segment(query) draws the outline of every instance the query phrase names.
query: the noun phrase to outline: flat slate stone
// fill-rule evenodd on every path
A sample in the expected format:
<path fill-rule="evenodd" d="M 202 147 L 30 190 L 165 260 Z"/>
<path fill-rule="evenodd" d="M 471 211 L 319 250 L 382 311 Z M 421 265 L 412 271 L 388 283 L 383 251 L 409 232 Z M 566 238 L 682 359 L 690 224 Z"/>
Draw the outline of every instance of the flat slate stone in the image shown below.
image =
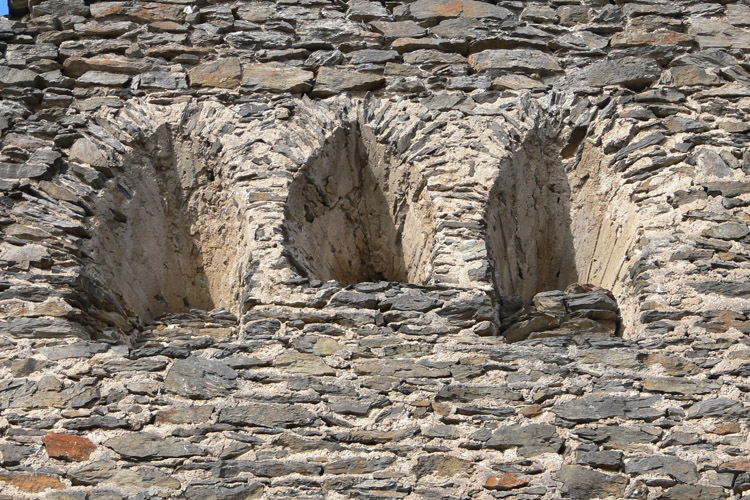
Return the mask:
<path fill-rule="evenodd" d="M 87 342 L 83 341 L 61 346 L 39 348 L 39 352 L 47 357 L 50 361 L 58 361 L 63 359 L 76 358 L 89 358 L 98 353 L 106 352 L 109 348 L 108 344 L 101 343 Z"/>
<path fill-rule="evenodd" d="M 352 70 L 325 66 L 318 69 L 315 85 L 311 94 L 318 97 L 325 97 L 335 95 L 345 91 L 361 91 L 377 89 L 385 84 L 385 78 L 380 75 Z"/>
<path fill-rule="evenodd" d="M 69 471 L 65 474 L 70 478 L 73 485 L 95 486 L 101 484 L 110 484 L 116 486 L 145 488 L 156 487 L 173 490 L 178 490 L 181 486 L 179 480 L 173 478 L 171 474 L 167 474 L 154 467 L 126 468 L 120 467 L 117 463 L 108 461 L 97 461 L 85 465 L 77 469 Z"/>
<path fill-rule="evenodd" d="M 325 363 L 320 357 L 313 354 L 293 352 L 286 352 L 276 357 L 273 362 L 273 366 L 287 373 L 298 375 L 322 376 L 329 375 L 335 375 L 335 370 Z"/>
<path fill-rule="evenodd" d="M 692 484 L 698 481 L 698 474 L 695 464 L 678 458 L 673 456 L 657 455 L 650 456 L 630 459 L 625 461 L 625 472 L 632 475 L 654 474 L 661 475 L 667 475 L 682 483 Z"/>
<path fill-rule="evenodd" d="M 0 88 L 13 87 L 36 87 L 38 84 L 39 78 L 38 74 L 28 69 L 23 69 L 21 70 L 4 66 L 0 66 Z"/>
<path fill-rule="evenodd" d="M 186 489 L 183 494 L 186 500 L 238 499 L 256 499 L 261 498 L 265 487 L 261 483 L 255 482 L 250 484 L 212 485 L 189 485 Z"/>
<path fill-rule="evenodd" d="M 141 88 L 151 88 L 171 90 L 182 89 L 188 88 L 185 74 L 179 73 L 174 73 L 163 71 L 153 71 L 151 72 L 147 72 L 140 75 L 139 86 Z"/>
<path fill-rule="evenodd" d="M 505 70 L 519 70 L 523 71 L 548 73 L 561 71 L 562 69 L 555 57 L 551 55 L 538 50 L 528 49 L 489 49 L 469 56 L 469 62 L 474 70 L 478 72 L 486 71 L 491 72 L 502 72 Z"/>
<path fill-rule="evenodd" d="M 129 75 L 118 73 L 112 73 L 101 71 L 87 71 L 76 80 L 76 84 L 83 86 L 105 86 L 122 87 L 131 80 Z"/>
<path fill-rule="evenodd" d="M 680 484 L 671 488 L 666 489 L 660 496 L 660 500 L 723 500 L 730 498 L 723 488 L 718 486 Z"/>
<path fill-rule="evenodd" d="M 125 458 L 140 460 L 156 460 L 168 458 L 175 458 L 199 456 L 207 454 L 204 450 L 188 441 L 168 436 L 164 437 L 144 432 L 128 433 L 106 440 L 104 444 Z"/>
<path fill-rule="evenodd" d="M 0 178 L 5 179 L 32 179 L 42 177 L 46 175 L 50 169 L 50 166 L 41 164 L 15 163 L 8 163 L 2 162 L 0 165 Z"/>
<path fill-rule="evenodd" d="M 742 403 L 738 401 L 731 400 L 723 398 L 716 398 L 701 401 L 694 404 L 687 409 L 687 417 L 691 419 L 697 418 L 716 417 L 732 417 L 743 416 L 747 413 Z"/>
<path fill-rule="evenodd" d="M 721 48 L 728 49 L 750 50 L 750 33 L 748 30 L 734 26 L 730 23 L 717 20 L 699 17 L 689 20 L 689 32 L 694 35 L 701 49 Z"/>
<path fill-rule="evenodd" d="M 211 62 L 202 64 L 190 70 L 189 75 L 191 87 L 204 87 L 233 88 L 239 85 L 242 74 L 239 58 L 226 58 Z"/>
<path fill-rule="evenodd" d="M 709 228 L 703 231 L 701 235 L 711 238 L 716 238 L 726 240 L 734 240 L 741 239 L 750 234 L 750 230 L 747 225 L 737 222 L 725 222 Z"/>
<path fill-rule="evenodd" d="M 421 293 L 404 293 L 392 298 L 382 301 L 379 306 L 381 310 L 415 311 L 420 312 L 426 312 L 439 306 L 440 302 L 433 298 Z"/>
<path fill-rule="evenodd" d="M 232 477 L 244 472 L 249 472 L 258 477 L 276 478 L 293 474 L 316 476 L 322 474 L 322 466 L 316 464 L 303 461 L 259 460 L 257 461 L 245 460 L 229 460 L 221 463 L 221 477 Z"/>
<path fill-rule="evenodd" d="M 568 497 L 583 500 L 608 497 L 623 498 L 629 477 L 621 474 L 607 474 L 589 469 L 585 467 L 577 465 L 563 465 L 555 477 L 559 481 L 563 483 L 562 491 L 566 493 Z"/>
<path fill-rule="evenodd" d="M 503 450 L 514 448 L 518 448 L 517 452 L 520 456 L 530 457 L 545 453 L 558 453 L 562 448 L 564 441 L 558 434 L 555 426 L 547 424 L 532 424 L 528 425 L 514 425 L 498 428 L 491 435 L 484 443 L 485 447 Z"/>
<path fill-rule="evenodd" d="M 256 90 L 261 90 L 275 92 L 307 92 L 312 89 L 313 85 L 314 76 L 313 72 L 280 63 L 271 62 L 244 65 L 243 72 L 242 85 L 250 87 Z"/>
<path fill-rule="evenodd" d="M 473 465 L 471 461 L 452 456 L 448 454 L 439 453 L 441 454 L 434 454 L 424 455 L 419 457 L 417 463 L 412 469 L 417 478 L 433 474 L 440 477 L 453 477 L 459 474 L 463 474 L 468 472 L 472 469 Z"/>
<path fill-rule="evenodd" d="M 267 403 L 267 404 L 260 403 L 256 404 L 240 405 L 234 407 L 221 409 L 217 422 L 236 425 L 273 428 L 277 427 L 288 428 L 308 425 L 314 421 L 316 417 L 313 413 L 300 405 Z"/>
<path fill-rule="evenodd" d="M 512 17 L 512 12 L 502 7 L 488 3 L 470 0 L 417 0 L 417 1 L 405 7 L 410 15 L 419 21 L 426 21 L 463 16 L 477 18 L 490 18 L 503 20 Z"/>
<path fill-rule="evenodd" d="M 65 70 L 65 74 L 74 78 L 78 78 L 88 71 L 101 71 L 113 73 L 122 73 L 134 75 L 147 71 L 151 69 L 151 64 L 139 59 L 111 54 L 104 54 L 90 57 L 71 56 L 67 58 L 63 64 Z"/>
<path fill-rule="evenodd" d="M 715 293 L 721 295 L 732 297 L 743 297 L 750 296 L 750 283 L 730 281 L 706 281 L 708 282 L 693 283 L 689 283 L 690 286 L 700 293 Z"/>
<path fill-rule="evenodd" d="M 199 357 L 192 357 L 176 360 L 169 370 L 165 379 L 165 388 L 169 391 L 194 399 L 209 399 L 214 397 L 226 395 L 237 387 L 237 372 L 222 362 Z"/>
<path fill-rule="evenodd" d="M 621 85 L 628 88 L 641 89 L 658 79 L 661 74 L 661 67 L 653 60 L 632 56 L 628 56 L 615 60 L 609 60 L 597 62 L 577 72 L 574 81 L 578 85 L 582 84 L 597 87 L 602 87 L 612 85 Z"/>
<path fill-rule="evenodd" d="M 390 15 L 384 5 L 377 2 L 364 0 L 352 0 L 352 1 L 346 15 L 351 19 L 359 21 L 367 21 L 373 19 L 386 18 Z"/>
<path fill-rule="evenodd" d="M 374 294 L 362 293 L 344 290 L 337 293 L 330 300 L 329 304 L 333 306 L 341 306 L 358 308 L 373 309 L 377 308 L 378 304 L 378 299 Z"/>
<path fill-rule="evenodd" d="M 652 408 L 659 401 L 659 396 L 628 399 L 618 396 L 611 396 L 603 393 L 589 395 L 556 405 L 551 410 L 559 417 L 576 423 L 589 422 L 619 416 L 626 416 L 633 419 L 650 420 L 663 415 L 663 411 Z"/>
<path fill-rule="evenodd" d="M 378 32 L 382 33 L 384 37 L 388 39 L 407 38 L 414 38 L 422 36 L 426 33 L 426 29 L 415 22 L 410 20 L 392 22 L 384 21 L 374 21 L 369 24 Z"/>

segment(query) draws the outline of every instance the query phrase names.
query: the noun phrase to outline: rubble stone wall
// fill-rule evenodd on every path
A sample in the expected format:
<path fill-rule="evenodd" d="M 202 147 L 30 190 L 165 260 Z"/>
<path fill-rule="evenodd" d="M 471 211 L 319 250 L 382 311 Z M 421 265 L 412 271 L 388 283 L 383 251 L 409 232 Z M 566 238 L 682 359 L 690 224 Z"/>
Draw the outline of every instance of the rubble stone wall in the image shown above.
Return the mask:
<path fill-rule="evenodd" d="M 10 0 L 11 17 L 0 19 L 0 499 L 373 499 L 740 499 L 750 491 L 750 386 L 742 380 L 750 373 L 750 214 L 750 4 L 746 1 L 575 0 L 521 1 L 158 1 Z"/>

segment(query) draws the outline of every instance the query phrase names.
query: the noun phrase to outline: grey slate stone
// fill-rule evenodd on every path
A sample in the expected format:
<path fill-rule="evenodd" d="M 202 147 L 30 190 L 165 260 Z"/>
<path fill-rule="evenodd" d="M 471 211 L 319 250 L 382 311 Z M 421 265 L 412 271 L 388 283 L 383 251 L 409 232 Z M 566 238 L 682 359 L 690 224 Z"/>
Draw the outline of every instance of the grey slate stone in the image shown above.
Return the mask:
<path fill-rule="evenodd" d="M 28 87 L 38 87 L 39 78 L 38 74 L 30 70 L 26 69 L 20 70 L 4 66 L 0 66 L 0 88 L 15 87 L 27 88 Z"/>
<path fill-rule="evenodd" d="M 728 498 L 727 494 L 723 488 L 716 486 L 681 484 L 665 490 L 659 498 L 661 500 L 724 500 Z"/>
<path fill-rule="evenodd" d="M 741 239 L 750 234 L 750 230 L 747 225 L 737 222 L 725 222 L 709 228 L 703 231 L 701 235 L 711 238 L 716 238 L 726 240 L 734 240 Z"/>
<path fill-rule="evenodd" d="M 288 428 L 310 425 L 317 416 L 301 405 L 285 404 L 249 404 L 223 409 L 219 413 L 218 422 L 245 426 L 268 427 L 279 427 Z"/>
<path fill-rule="evenodd" d="M 67 15 L 78 16 L 88 16 L 90 12 L 89 8 L 83 0 L 43 0 L 43 1 L 34 6 L 32 10 L 34 16 L 50 15 L 59 16 Z"/>
<path fill-rule="evenodd" d="M 625 415 L 625 401 L 623 398 L 604 395 L 587 395 L 553 407 L 552 411 L 559 417 L 575 422 L 591 422 L 602 419 Z"/>
<path fill-rule="evenodd" d="M 160 71 L 145 72 L 139 76 L 138 85 L 139 88 L 151 88 L 172 90 L 181 89 L 187 89 L 188 87 L 185 74 Z"/>
<path fill-rule="evenodd" d="M 121 87 L 130 81 L 130 77 L 131 76 L 119 73 L 111 73 L 100 71 L 88 71 L 78 78 L 77 78 L 76 83 L 83 86 L 92 86 L 97 85 L 106 86 Z"/>
<path fill-rule="evenodd" d="M 495 401 L 517 401 L 521 399 L 521 394 L 506 388 L 497 386 L 471 385 L 459 384 L 452 383 L 441 388 L 436 397 L 439 400 L 448 400 L 454 402 L 470 402 L 476 399 L 484 398 L 488 398 Z"/>
<path fill-rule="evenodd" d="M 109 348 L 108 344 L 91 342 L 76 342 L 71 344 L 60 346 L 39 348 L 39 352 L 52 361 L 57 361 L 70 358 L 89 358 L 98 353 L 106 352 Z"/>
<path fill-rule="evenodd" d="M 233 477 L 243 472 L 249 472 L 256 476 L 274 478 L 295 474 L 317 476 L 322 473 L 322 467 L 317 464 L 299 461 L 261 460 L 256 461 L 244 460 L 229 460 L 221 463 L 219 473 L 220 477 Z"/>
<path fill-rule="evenodd" d="M 617 303 L 611 298 L 604 294 L 596 292 L 589 292 L 587 293 L 576 294 L 568 296 L 564 299 L 567 306 L 570 311 L 576 311 L 582 309 L 592 309 L 612 311 L 617 311 Z"/>
<path fill-rule="evenodd" d="M 732 417 L 743 416 L 747 413 L 742 403 L 738 401 L 731 400 L 723 398 L 714 398 L 705 400 L 695 403 L 687 409 L 687 416 L 689 419 L 710 417 Z"/>
<path fill-rule="evenodd" d="M 404 293 L 392 298 L 386 299 L 380 302 L 379 307 L 382 310 L 414 311 L 421 312 L 426 312 L 439 306 L 441 302 L 423 293 Z"/>
<path fill-rule="evenodd" d="M 529 425 L 514 425 L 497 428 L 486 440 L 483 430 L 473 434 L 473 438 L 484 442 L 484 447 L 502 450 L 513 448 L 518 448 L 517 453 L 522 456 L 530 457 L 545 453 L 559 453 L 565 441 L 558 434 L 554 426 L 547 424 L 531 424 Z"/>
<path fill-rule="evenodd" d="M 339 292 L 332 297 L 329 304 L 333 306 L 338 306 L 371 309 L 375 309 L 378 305 L 378 298 L 373 294 L 368 294 L 344 290 Z"/>
<path fill-rule="evenodd" d="M 594 451 L 581 451 L 579 447 L 575 456 L 577 464 L 584 465 L 595 468 L 619 471 L 622 464 L 623 452 L 614 450 Z"/>
<path fill-rule="evenodd" d="M 529 49 L 488 49 L 475 54 L 469 57 L 469 61 L 475 71 L 480 72 L 486 71 L 491 74 L 498 73 L 504 73 L 508 70 L 518 70 L 530 72 L 542 72 L 549 73 L 562 71 L 562 69 L 555 57 L 546 53 L 537 50 Z"/>
<path fill-rule="evenodd" d="M 625 460 L 625 472 L 634 476 L 648 474 L 667 475 L 682 483 L 692 484 L 698 481 L 698 474 L 695 464 L 672 456 L 657 455 L 638 458 L 633 458 Z"/>
<path fill-rule="evenodd" d="M 5 179 L 32 179 L 46 176 L 50 170 L 50 165 L 41 164 L 17 163 L 4 163 L 0 163 L 0 178 Z"/>
<path fill-rule="evenodd" d="M 705 281 L 707 282 L 693 283 L 689 283 L 690 286 L 700 293 L 714 293 L 730 297 L 745 297 L 750 295 L 750 283 L 730 281 Z"/>
<path fill-rule="evenodd" d="M 192 357 L 176 360 L 168 372 L 165 379 L 165 388 L 169 391 L 194 399 L 209 399 L 213 397 L 226 395 L 237 387 L 237 372 L 222 362 L 199 357 Z"/>
<path fill-rule="evenodd" d="M 383 76 L 371 73 L 367 73 L 349 69 L 344 69 L 325 66 L 319 68 L 314 87 L 312 91 L 312 96 L 323 97 L 335 95 L 345 91 L 358 91 L 373 90 L 383 86 L 386 80 Z"/>
<path fill-rule="evenodd" d="M 262 497 L 264 490 L 264 486 L 260 483 L 255 482 L 250 484 L 240 484 L 198 485 L 189 485 L 185 490 L 183 494 L 186 500 L 254 500 Z"/>
<path fill-rule="evenodd" d="M 621 85 L 628 88 L 641 89 L 658 79 L 661 74 L 661 67 L 652 60 L 631 56 L 627 56 L 619 59 L 596 62 L 577 73 L 575 80 L 578 84 L 582 83 L 589 86 L 598 87 L 613 85 Z"/>
<path fill-rule="evenodd" d="M 243 333 L 244 337 L 271 336 L 278 332 L 281 328 L 281 322 L 274 319 L 265 319 L 263 320 L 257 320 L 246 323 L 243 329 Z"/>
<path fill-rule="evenodd" d="M 178 480 L 156 468 L 151 467 L 129 468 L 119 467 L 116 462 L 104 461 L 97 461 L 85 465 L 77 469 L 71 470 L 66 473 L 73 485 L 95 486 L 101 483 L 108 483 L 117 486 L 148 488 L 153 486 L 173 490 L 179 489 L 181 486 Z"/>
<path fill-rule="evenodd" d="M 624 498 L 625 489 L 628 483 L 627 476 L 620 474 L 607 474 L 599 472 L 577 465 L 563 465 L 560 470 L 554 477 L 563 483 L 562 490 L 568 497 L 579 500 L 587 500 L 600 497 L 607 497 Z"/>
<path fill-rule="evenodd" d="M 137 433 L 127 433 L 107 440 L 104 444 L 127 459 L 140 460 L 156 460 L 168 458 L 175 458 L 201 456 L 206 454 L 205 450 L 185 440 L 169 437 L 165 437 L 143 432 Z"/>

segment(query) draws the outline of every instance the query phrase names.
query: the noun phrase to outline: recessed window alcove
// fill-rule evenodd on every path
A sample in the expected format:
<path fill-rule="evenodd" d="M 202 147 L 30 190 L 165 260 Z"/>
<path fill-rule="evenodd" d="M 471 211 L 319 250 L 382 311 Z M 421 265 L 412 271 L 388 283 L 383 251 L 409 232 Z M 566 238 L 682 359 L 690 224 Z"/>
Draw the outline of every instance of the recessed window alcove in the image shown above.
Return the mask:
<path fill-rule="evenodd" d="M 187 312 L 191 309 L 211 310 L 217 308 L 235 309 L 240 300 L 240 275 L 237 265 L 247 254 L 241 241 L 240 214 L 231 192 L 222 188 L 217 158 L 209 151 L 210 145 L 184 134 L 171 125 L 163 124 L 153 129 L 141 130 L 142 137 L 132 144 L 119 165 L 113 165 L 106 170 L 108 178 L 93 201 L 89 227 L 92 236 L 83 249 L 86 261 L 84 272 L 96 290 L 95 296 L 112 297 L 104 304 L 93 304 L 107 314 L 107 308 L 136 321 L 156 319 L 166 314 Z"/>
<path fill-rule="evenodd" d="M 625 194 L 607 188 L 607 180 L 613 176 L 607 172 L 608 158 L 594 145 L 585 141 L 577 157 L 561 157 L 559 143 L 543 134 L 531 133 L 500 166 L 500 171 L 491 190 L 485 218 L 487 226 L 487 246 L 495 289 L 511 309 L 529 300 L 537 293 L 549 290 L 560 290 L 575 282 L 596 285 L 612 291 L 617 298 L 626 323 L 632 323 L 629 311 L 632 306 L 627 289 L 626 264 L 628 251 L 637 236 L 637 219 Z"/>
<path fill-rule="evenodd" d="M 570 217 L 571 191 L 567 177 L 560 159 L 551 152 L 544 150 L 544 145 L 535 137 L 526 141 L 500 168 L 499 174 L 490 194 L 487 210 L 487 234 L 488 252 L 494 272 L 495 285 L 501 295 L 519 297 L 523 300 L 529 300 L 538 292 L 555 289 L 562 289 L 577 279 L 575 250 Z"/>
<path fill-rule="evenodd" d="M 412 179 L 417 173 L 407 167 L 391 161 L 384 147 L 369 128 L 354 122 L 335 129 L 317 153 L 311 157 L 295 176 L 290 188 L 285 208 L 285 237 L 287 258 L 298 273 L 311 279 L 338 281 L 345 284 L 382 280 L 399 282 L 424 283 L 430 278 L 429 253 L 433 235 L 428 208 L 410 189 L 419 184 Z"/>

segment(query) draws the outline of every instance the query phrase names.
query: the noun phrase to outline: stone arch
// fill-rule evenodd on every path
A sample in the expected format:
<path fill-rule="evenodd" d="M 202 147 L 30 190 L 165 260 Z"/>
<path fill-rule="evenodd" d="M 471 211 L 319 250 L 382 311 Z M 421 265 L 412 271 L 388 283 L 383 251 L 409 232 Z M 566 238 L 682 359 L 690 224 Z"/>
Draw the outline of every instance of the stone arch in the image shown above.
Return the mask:
<path fill-rule="evenodd" d="M 191 121 L 181 120 L 185 106 L 160 107 L 142 103 L 132 103 L 114 116 L 102 117 L 89 127 L 89 134 L 73 147 L 71 159 L 79 163 L 79 172 L 98 178 L 97 190 L 90 195 L 87 225 L 90 238 L 81 244 L 81 278 L 90 302 L 84 306 L 92 318 L 123 327 L 122 317 L 134 322 L 154 319 L 165 314 L 186 312 L 194 308 L 205 310 L 223 308 L 239 313 L 246 269 L 250 254 L 242 223 L 244 210 L 228 178 L 219 135 L 221 125 L 235 119 L 223 106 L 203 105 L 191 108 Z"/>
<path fill-rule="evenodd" d="M 629 283 L 627 262 L 638 235 L 640 223 L 627 190 L 613 180 L 609 157 L 603 152 L 600 144 L 588 138 L 588 131 L 595 125 L 597 109 L 583 102 L 570 102 L 565 95 L 552 95 L 545 101 L 521 100 L 520 106 L 527 116 L 526 128 L 516 129 L 508 135 L 507 155 L 499 162 L 497 174 L 490 190 L 485 212 L 487 252 L 492 282 L 499 299 L 512 309 L 542 291 L 563 289 L 575 282 L 595 285 L 612 291 L 617 299 L 626 329 L 635 322 L 635 302 Z M 576 121 L 567 112 L 577 106 Z"/>
<path fill-rule="evenodd" d="M 369 281 L 387 281 L 417 283 L 427 283 L 430 279 L 430 251 L 433 235 L 428 203 L 420 198 L 418 174 L 406 164 L 397 160 L 379 140 L 376 133 L 360 116 L 338 124 L 302 166 L 290 185 L 285 205 L 284 235 L 286 256 L 298 273 L 311 279 L 334 280 L 348 284 Z"/>

